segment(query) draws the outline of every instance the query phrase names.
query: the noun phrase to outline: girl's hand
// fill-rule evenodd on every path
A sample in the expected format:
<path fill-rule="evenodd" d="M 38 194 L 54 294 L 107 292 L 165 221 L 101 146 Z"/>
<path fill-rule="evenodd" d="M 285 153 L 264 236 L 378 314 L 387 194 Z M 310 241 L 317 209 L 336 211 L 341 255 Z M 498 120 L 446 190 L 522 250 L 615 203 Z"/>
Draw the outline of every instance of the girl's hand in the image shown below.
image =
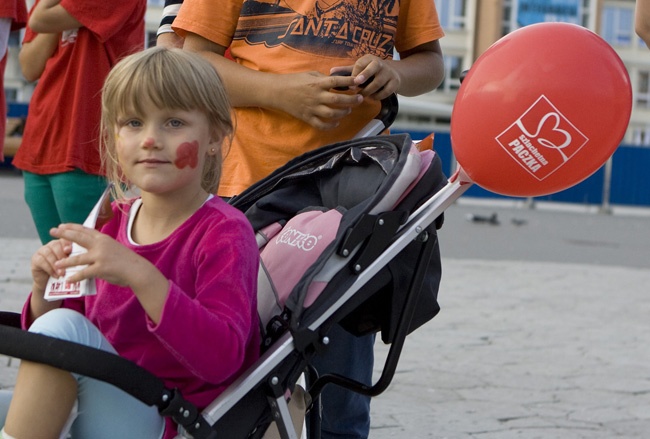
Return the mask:
<path fill-rule="evenodd" d="M 123 246 L 112 238 L 93 229 L 77 224 L 63 224 L 56 228 L 53 228 L 50 232 L 52 236 L 69 242 L 73 242 L 85 248 L 88 252 L 69 256 L 69 249 L 67 257 L 58 258 L 52 266 L 60 273 L 71 267 L 88 265 L 69 278 L 70 283 L 92 278 L 99 278 L 116 285 L 133 287 L 145 273 L 138 273 L 139 268 L 145 259 Z"/>
<path fill-rule="evenodd" d="M 76 243 L 85 248 L 87 252 L 58 259 L 54 264 L 55 270 L 64 270 L 69 267 L 78 266 L 87 266 L 70 276 L 69 281 L 74 282 L 92 278 L 99 278 L 115 285 L 129 287 L 137 298 L 150 318 L 157 324 L 160 320 L 164 305 L 169 289 L 169 281 L 151 262 L 125 247 L 110 237 L 94 229 L 88 228 L 78 224 L 63 224 L 49 232 L 53 237 Z"/>
<path fill-rule="evenodd" d="M 63 275 L 65 270 L 56 267 L 57 262 L 65 258 L 70 254 L 72 247 L 71 242 L 62 239 L 52 241 L 40 248 L 31 258 L 31 270 L 33 281 L 32 293 L 42 298 L 44 294 L 49 277 L 59 277 Z"/>
<path fill-rule="evenodd" d="M 307 123 L 321 130 L 328 130 L 338 126 L 340 120 L 349 115 L 352 109 L 362 103 L 363 97 L 357 94 L 348 94 L 336 91 L 336 87 L 345 89 L 354 86 L 354 78 L 342 76 L 328 76 L 315 72 L 303 72 L 301 73 L 282 75 L 281 79 L 283 86 L 282 94 L 283 98 L 275 102 L 278 108 Z"/>

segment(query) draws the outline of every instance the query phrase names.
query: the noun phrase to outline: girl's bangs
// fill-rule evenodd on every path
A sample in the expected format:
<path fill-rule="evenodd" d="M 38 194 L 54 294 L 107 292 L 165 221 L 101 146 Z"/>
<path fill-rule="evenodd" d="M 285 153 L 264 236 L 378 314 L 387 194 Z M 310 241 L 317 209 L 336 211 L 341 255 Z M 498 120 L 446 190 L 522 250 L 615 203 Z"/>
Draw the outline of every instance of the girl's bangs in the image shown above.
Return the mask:
<path fill-rule="evenodd" d="M 113 107 L 122 115 L 134 112 L 137 114 L 144 114 L 144 105 L 149 103 L 158 108 L 176 108 L 184 110 L 190 109 L 188 97 L 182 84 L 178 84 L 174 87 L 169 87 L 170 81 L 163 76 L 172 72 L 160 72 L 160 69 L 152 69 L 144 70 L 140 69 L 125 81 L 121 89 L 116 92 L 116 105 Z"/>

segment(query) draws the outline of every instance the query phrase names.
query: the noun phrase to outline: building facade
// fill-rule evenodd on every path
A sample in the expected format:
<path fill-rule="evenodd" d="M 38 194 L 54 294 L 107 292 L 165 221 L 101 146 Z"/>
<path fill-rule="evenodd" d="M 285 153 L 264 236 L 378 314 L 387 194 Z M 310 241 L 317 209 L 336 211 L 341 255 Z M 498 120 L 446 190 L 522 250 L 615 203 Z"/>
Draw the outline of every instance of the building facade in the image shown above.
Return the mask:
<path fill-rule="evenodd" d="M 542 21 L 563 21 L 576 23 L 588 28 L 602 36 L 617 52 L 627 67 L 633 87 L 634 105 L 631 120 L 623 143 L 650 147 L 650 50 L 634 33 L 634 0 L 435 0 L 446 35 L 441 41 L 445 60 L 446 76 L 444 82 L 437 90 L 415 98 L 400 98 L 400 114 L 394 126 L 405 130 L 448 131 L 452 106 L 458 89 L 462 72 L 470 68 L 473 62 L 493 43 L 504 35 L 524 25 Z M 23 79 L 17 59 L 22 34 L 16 31 L 11 38 L 9 50 L 9 59 L 5 74 L 5 85 L 8 102 L 28 103 L 34 86 Z M 150 0 L 146 17 L 147 25 L 147 41 L 153 43 L 165 0 Z"/>

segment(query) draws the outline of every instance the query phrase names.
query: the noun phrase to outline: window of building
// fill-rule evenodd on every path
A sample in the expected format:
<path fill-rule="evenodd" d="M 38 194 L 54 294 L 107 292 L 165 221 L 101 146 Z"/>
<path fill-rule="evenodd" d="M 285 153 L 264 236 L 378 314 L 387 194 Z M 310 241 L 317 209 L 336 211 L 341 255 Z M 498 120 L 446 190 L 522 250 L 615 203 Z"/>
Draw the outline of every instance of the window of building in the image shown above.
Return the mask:
<path fill-rule="evenodd" d="M 631 46 L 638 41 L 634 29 L 634 2 L 628 5 L 624 4 L 608 6 L 603 7 L 602 14 L 601 35 L 607 42 L 614 46 Z"/>
<path fill-rule="evenodd" d="M 638 71 L 638 79 L 636 93 L 636 103 L 637 107 L 646 109 L 650 108 L 650 71 Z"/>
<path fill-rule="evenodd" d="M 6 102 L 13 102 L 17 100 L 18 96 L 18 90 L 15 88 L 4 88 Z"/>
<path fill-rule="evenodd" d="M 513 0 L 503 0 L 503 13 L 502 32 L 502 36 L 506 35 L 515 29 L 514 17 L 517 15 L 513 11 Z"/>
<path fill-rule="evenodd" d="M 462 71 L 463 62 L 463 58 L 459 56 L 452 56 L 444 55 L 445 77 L 442 83 L 437 90 L 441 92 L 449 92 L 458 90 L 460 86 L 460 79 Z"/>
<path fill-rule="evenodd" d="M 442 27 L 447 30 L 460 29 L 465 29 L 466 0 L 435 0 L 436 7 Z"/>
<path fill-rule="evenodd" d="M 595 10 L 593 10 L 597 5 L 597 1 L 593 0 L 583 0 L 582 5 L 582 26 L 589 28 L 593 28 L 592 22 L 594 17 L 593 18 L 592 9 L 595 14 Z"/>
<path fill-rule="evenodd" d="M 594 28 L 593 21 L 597 4 L 597 0 L 572 0 L 539 2 L 539 1 L 503 0 L 503 24 L 502 22 L 503 36 L 522 26 L 521 20 L 524 19 L 526 25 L 535 22 L 535 15 L 540 15 L 537 22 L 542 21 L 555 21 L 575 23 L 588 28 Z M 535 10 L 543 6 L 543 10 L 539 11 L 535 14 Z"/>
<path fill-rule="evenodd" d="M 650 146 L 650 126 L 637 126 L 631 128 L 632 134 L 632 144 L 639 146 L 646 146 L 644 147 Z"/>

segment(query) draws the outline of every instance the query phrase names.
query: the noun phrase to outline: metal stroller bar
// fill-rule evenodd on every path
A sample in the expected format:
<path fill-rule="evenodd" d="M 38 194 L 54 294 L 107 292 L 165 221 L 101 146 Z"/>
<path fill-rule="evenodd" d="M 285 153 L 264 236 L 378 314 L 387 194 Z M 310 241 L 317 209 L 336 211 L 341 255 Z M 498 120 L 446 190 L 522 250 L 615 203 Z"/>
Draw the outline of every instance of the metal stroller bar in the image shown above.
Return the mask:
<path fill-rule="evenodd" d="M 292 335 L 287 331 L 275 344 L 275 349 L 269 350 L 253 365 L 251 370 L 259 372 L 255 374 L 244 374 L 230 386 L 209 405 L 203 410 L 203 415 L 209 423 L 214 424 L 238 402 L 239 400 L 259 383 L 259 375 L 263 376 L 270 375 L 276 367 L 280 365 L 282 360 L 295 349 Z"/>
<path fill-rule="evenodd" d="M 372 136 L 380 133 L 391 125 L 395 120 L 397 116 L 399 107 L 397 95 L 393 94 L 381 101 L 381 108 L 379 114 L 354 136 L 354 139 Z"/>
<path fill-rule="evenodd" d="M 334 374 L 323 375 L 310 387 L 309 392 L 312 396 L 320 394 L 325 385 L 334 384 L 364 395 L 374 397 L 384 392 L 390 384 L 394 376 L 409 328 L 409 323 L 412 319 L 423 284 L 427 268 L 431 259 L 437 239 L 429 239 L 428 231 L 424 231 L 417 237 L 423 244 L 419 254 L 415 272 L 399 320 L 395 337 L 392 343 L 379 379 L 371 386 Z"/>
<path fill-rule="evenodd" d="M 287 426 L 286 420 L 291 420 L 288 404 L 284 396 L 282 395 L 274 398 L 270 396 L 268 398 L 270 406 L 276 420 L 276 424 L 281 437 L 288 439 L 299 439 L 295 431 Z"/>
<path fill-rule="evenodd" d="M 426 201 L 423 205 L 410 215 L 404 226 L 399 230 L 395 239 L 384 253 L 394 256 L 401 252 L 407 245 L 417 238 L 420 233 L 428 226 L 471 186 L 469 178 L 462 172 L 457 172 L 449 180 L 448 184 Z M 351 286 L 332 306 L 311 323 L 309 329 L 314 331 L 322 325 L 366 283 L 384 267 L 385 259 L 372 261 L 366 269 L 360 272 Z"/>

